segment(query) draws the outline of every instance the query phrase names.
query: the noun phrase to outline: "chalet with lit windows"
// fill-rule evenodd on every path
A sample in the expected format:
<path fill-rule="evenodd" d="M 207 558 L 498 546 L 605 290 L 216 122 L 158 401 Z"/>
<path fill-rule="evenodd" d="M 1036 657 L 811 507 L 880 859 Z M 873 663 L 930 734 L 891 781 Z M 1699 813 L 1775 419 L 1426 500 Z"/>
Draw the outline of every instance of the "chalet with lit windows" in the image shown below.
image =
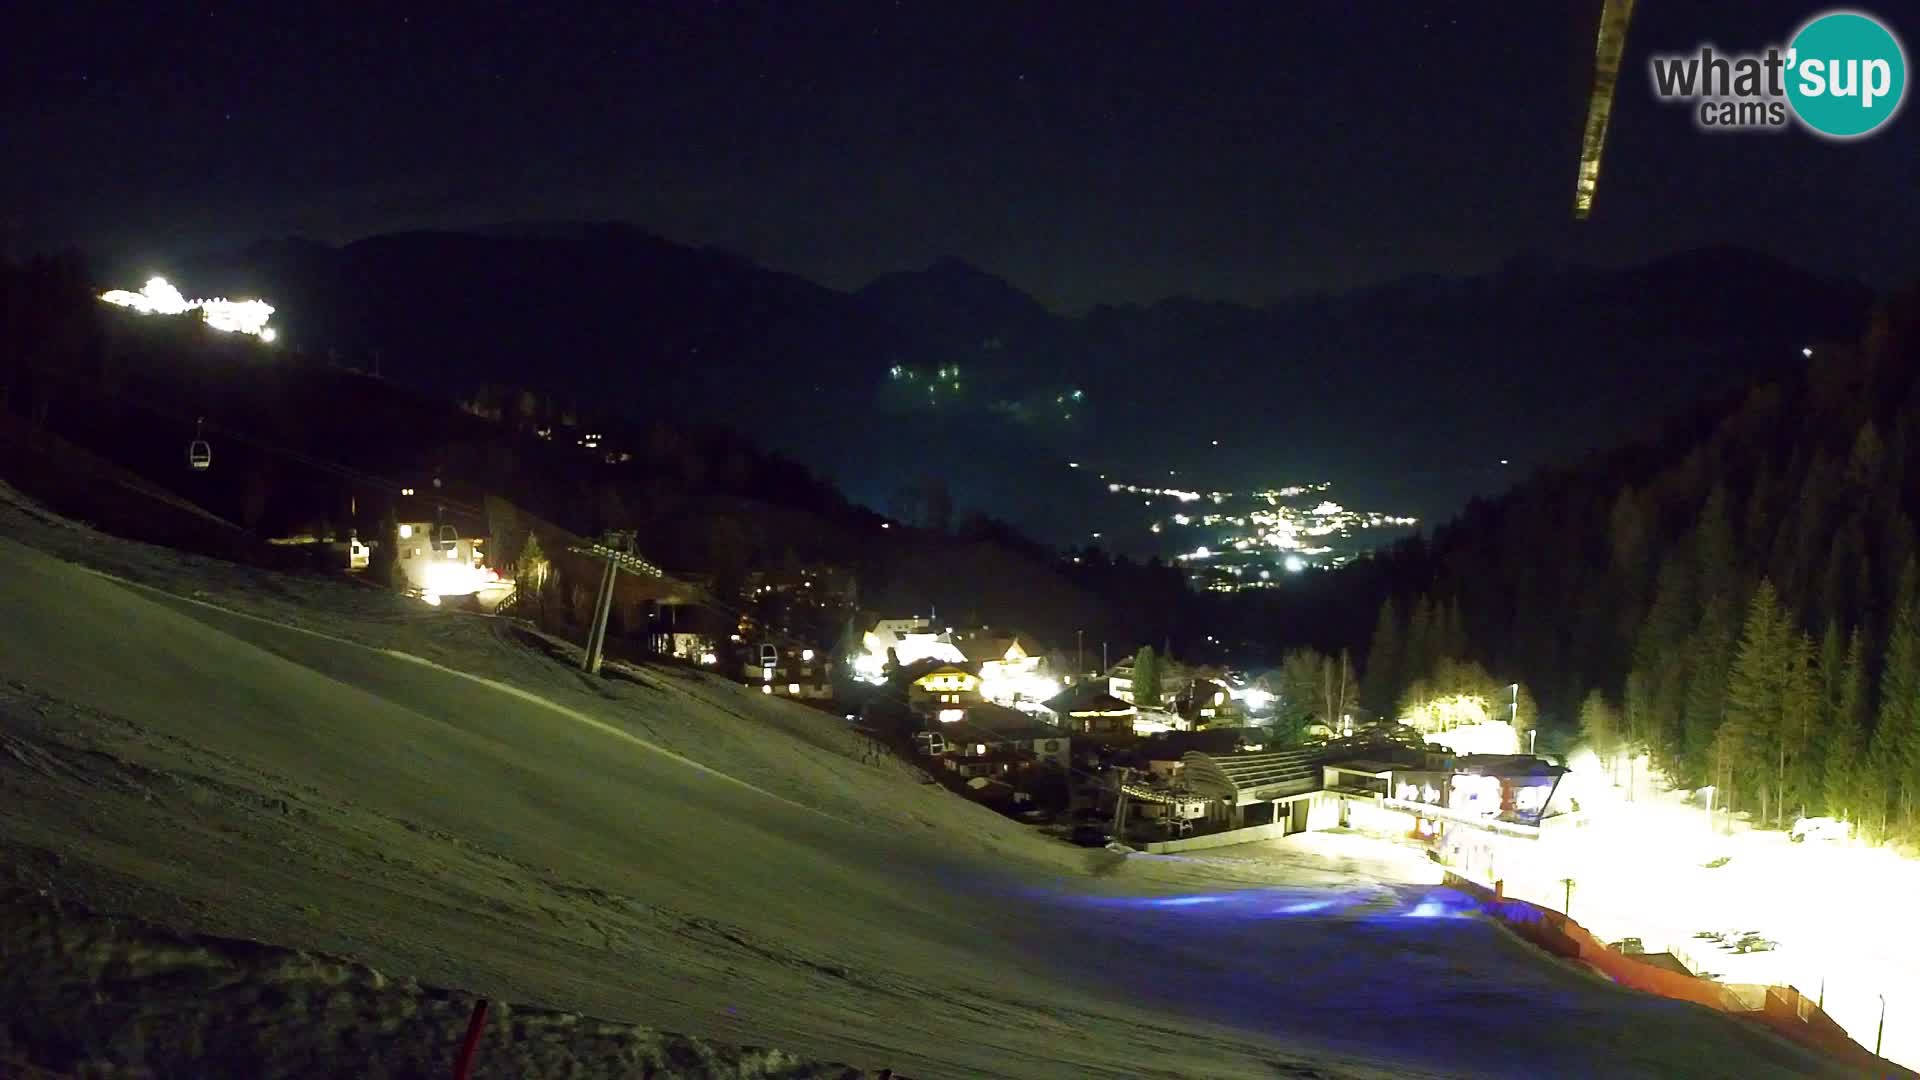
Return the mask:
<path fill-rule="evenodd" d="M 834 696 L 831 658 L 821 649 L 795 642 L 770 640 L 747 646 L 740 654 L 739 677 L 750 686 L 758 686 L 764 694 L 803 700 L 815 701 L 830 700 Z"/>
<path fill-rule="evenodd" d="M 993 631 L 990 627 L 952 634 L 953 644 L 960 649 L 968 662 L 979 666 L 982 679 L 988 681 L 1039 672 L 1043 663 L 1042 652 L 1028 640 L 1023 642 L 1020 634 Z"/>
<path fill-rule="evenodd" d="M 950 640 L 949 635 L 924 616 L 912 616 L 901 618 L 869 618 L 864 630 L 859 633 L 857 644 L 850 642 L 843 647 L 852 664 L 855 676 L 872 683 L 879 683 L 928 661 L 965 665 L 966 657 Z"/>
<path fill-rule="evenodd" d="M 967 777 L 1011 775 L 1042 764 L 1066 768 L 1071 760 L 1071 736 L 1069 732 L 1013 709 L 989 703 L 980 703 L 961 709 L 943 711 L 934 723 L 944 749 L 943 758 L 948 767 Z"/>
<path fill-rule="evenodd" d="M 902 674 L 906 681 L 909 707 L 922 715 L 944 714 L 963 710 L 982 703 L 980 676 L 970 665 L 930 660 L 906 667 Z"/>
<path fill-rule="evenodd" d="M 399 522 L 390 540 L 395 546 L 395 584 L 401 591 L 437 603 L 441 597 L 470 597 L 498 583 L 499 575 L 487 567 L 485 522 L 448 514 L 423 506 L 402 506 L 415 512 Z"/>
<path fill-rule="evenodd" d="M 1044 703 L 1045 714 L 1056 724 L 1077 735 L 1085 735 L 1097 741 L 1116 738 L 1127 739 L 1134 737 L 1139 711 L 1133 704 L 1107 692 L 1102 681 L 1094 680 L 1069 689 Z"/>
<path fill-rule="evenodd" d="M 1028 712 L 1036 712 L 1039 704 L 1057 695 L 1061 689 L 1061 682 L 1055 678 L 1044 650 L 1031 635 L 981 628 L 952 634 L 952 642 L 980 674 L 983 696 L 999 704 L 1019 707 Z"/>
<path fill-rule="evenodd" d="M 1246 720 L 1244 708 L 1224 681 L 1208 677 L 1197 677 L 1188 683 L 1184 694 L 1174 702 L 1175 709 L 1192 730 L 1243 726 Z"/>

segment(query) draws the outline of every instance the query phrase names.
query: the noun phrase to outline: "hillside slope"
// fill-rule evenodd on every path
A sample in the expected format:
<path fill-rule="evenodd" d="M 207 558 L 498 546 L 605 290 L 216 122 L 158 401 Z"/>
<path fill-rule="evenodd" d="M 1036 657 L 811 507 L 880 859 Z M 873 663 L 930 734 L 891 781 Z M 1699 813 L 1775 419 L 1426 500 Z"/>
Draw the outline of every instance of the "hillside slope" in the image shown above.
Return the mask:
<path fill-rule="evenodd" d="M 1327 479 L 1350 505 L 1379 501 L 1425 518 L 1453 512 L 1471 494 L 1496 492 L 1527 470 L 1635 436 L 1697 398 L 1772 372 L 1809 343 L 1856 333 L 1872 295 L 1857 283 L 1828 280 L 1748 250 L 1714 247 L 1615 270 L 1520 259 L 1492 273 L 1456 278 L 1420 275 L 1337 296 L 1302 296 L 1255 308 L 1177 298 L 1147 307 L 1101 307 L 1080 318 L 1054 313 L 997 276 L 954 259 L 882 277 L 852 295 L 618 224 L 546 223 L 464 233 L 422 232 L 373 237 L 337 249 L 305 243 L 267 244 L 184 268 L 198 288 L 273 297 L 286 341 L 315 354 L 332 352 L 430 392 L 498 380 L 588 399 L 609 413 L 697 418 L 730 426 L 834 479 L 848 494 L 877 507 L 897 488 L 941 476 L 965 507 L 986 507 L 1056 545 L 1117 529 L 1105 491 L 1056 469 L 1073 459 L 1136 481 L 1175 470 L 1205 487 L 1240 490 Z M 1072 410 L 1053 408 L 1078 389 Z"/>
<path fill-rule="evenodd" d="M 917 779 L 911 766 L 874 755 L 831 716 L 762 698 L 715 679 L 651 670 L 589 680 L 499 623 L 408 607 L 388 595 L 189 558 L 17 512 L 16 498 L 0 507 L 0 608 L 0 854 L 19 884 L 186 929 L 318 951 L 467 992 L 927 1077 L 1387 1075 L 1820 1075 L 1824 1064 L 1722 1016 L 1625 992 L 1544 960 L 1477 918 L 1445 918 L 1453 894 L 1364 882 L 1295 852 L 1267 860 L 1120 857 L 1057 846 Z M 345 1059 L 318 1062 L 327 1071 L 377 1072 Z"/>

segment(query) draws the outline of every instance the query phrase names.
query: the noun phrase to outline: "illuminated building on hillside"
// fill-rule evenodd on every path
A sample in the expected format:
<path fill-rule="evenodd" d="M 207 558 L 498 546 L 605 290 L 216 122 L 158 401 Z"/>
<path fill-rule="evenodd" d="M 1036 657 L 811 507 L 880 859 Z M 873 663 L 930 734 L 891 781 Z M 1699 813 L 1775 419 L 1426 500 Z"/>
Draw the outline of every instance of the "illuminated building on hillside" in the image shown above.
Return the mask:
<path fill-rule="evenodd" d="M 944 629 L 936 629 L 931 619 L 914 615 L 907 618 L 881 619 L 861 635 L 861 648 L 850 660 L 856 677 L 876 685 L 886 682 L 888 665 L 895 664 L 906 667 L 924 660 L 937 660 L 944 663 L 965 664 L 967 658 Z"/>
<path fill-rule="evenodd" d="M 254 336 L 265 342 L 273 342 L 278 333 L 267 324 L 275 308 L 260 300 L 232 301 L 222 298 L 190 300 L 163 278 L 157 276 L 148 280 L 141 291 L 109 290 L 100 296 L 101 301 L 146 314 L 183 315 L 198 311 L 208 326 L 217 330 Z"/>
<path fill-rule="evenodd" d="M 487 590 L 501 588 L 499 574 L 486 566 L 482 548 L 485 542 L 471 526 L 465 533 L 450 523 L 419 520 L 398 523 L 395 537 L 397 544 L 395 565 L 402 590 L 436 606 L 442 598 L 472 596 Z"/>
<path fill-rule="evenodd" d="M 824 652 L 789 641 L 768 640 L 746 647 L 741 654 L 740 677 L 749 685 L 758 685 L 763 694 L 805 700 L 825 700 L 833 697 L 832 661 Z"/>

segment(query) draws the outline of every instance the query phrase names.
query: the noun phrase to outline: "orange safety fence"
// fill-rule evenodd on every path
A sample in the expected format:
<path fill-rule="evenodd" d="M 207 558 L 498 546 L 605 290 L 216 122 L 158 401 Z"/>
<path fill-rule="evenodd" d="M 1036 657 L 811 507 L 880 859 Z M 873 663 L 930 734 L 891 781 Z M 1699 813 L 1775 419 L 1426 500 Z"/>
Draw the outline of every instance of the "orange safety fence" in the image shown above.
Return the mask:
<path fill-rule="evenodd" d="M 1487 912 L 1522 938 L 1552 954 L 1583 963 L 1619 985 L 1669 998 L 1691 1002 L 1759 1023 L 1793 1041 L 1857 1067 L 1887 1076 L 1920 1076 L 1871 1053 L 1854 1040 L 1816 1004 L 1792 987 L 1724 984 L 1654 966 L 1608 947 L 1564 913 L 1525 901 L 1511 899 L 1472 880 L 1448 872 L 1446 885 L 1476 897 Z"/>

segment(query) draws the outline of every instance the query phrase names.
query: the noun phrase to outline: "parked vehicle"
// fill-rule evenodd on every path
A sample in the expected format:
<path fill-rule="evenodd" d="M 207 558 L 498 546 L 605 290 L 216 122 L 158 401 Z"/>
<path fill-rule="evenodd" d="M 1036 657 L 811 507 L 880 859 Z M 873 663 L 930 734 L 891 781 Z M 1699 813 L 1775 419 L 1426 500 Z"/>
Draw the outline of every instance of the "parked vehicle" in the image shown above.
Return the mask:
<path fill-rule="evenodd" d="M 1103 847 L 1107 845 L 1111 838 L 1107 830 L 1102 826 L 1090 824 L 1082 824 L 1073 829 L 1070 839 L 1075 845 L 1086 847 Z"/>
<path fill-rule="evenodd" d="M 1795 843 L 1802 843 L 1809 840 L 1844 842 L 1850 838 L 1851 828 L 1850 823 L 1829 817 L 1798 819 L 1789 834 L 1790 840 Z"/>

